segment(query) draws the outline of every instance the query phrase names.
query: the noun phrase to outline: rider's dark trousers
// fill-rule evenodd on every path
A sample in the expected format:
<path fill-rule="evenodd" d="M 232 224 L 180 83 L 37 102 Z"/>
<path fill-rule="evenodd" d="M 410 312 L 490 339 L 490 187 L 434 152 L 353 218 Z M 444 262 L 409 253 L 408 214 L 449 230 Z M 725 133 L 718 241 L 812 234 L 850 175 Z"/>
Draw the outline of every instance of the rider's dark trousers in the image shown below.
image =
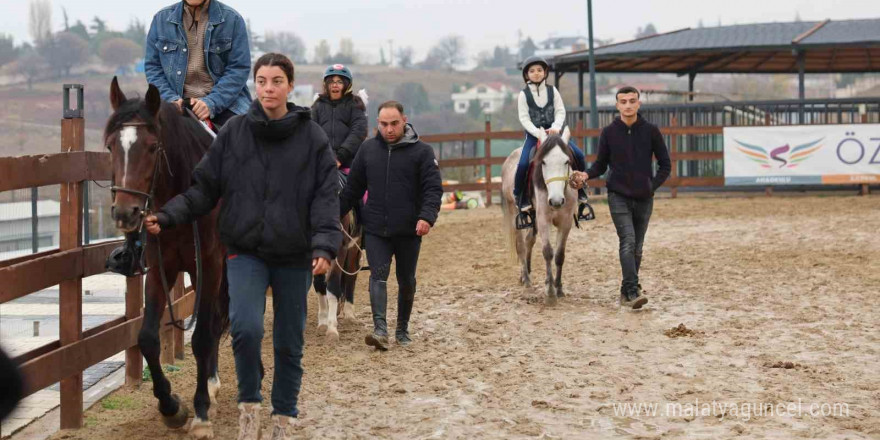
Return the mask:
<path fill-rule="evenodd" d="M 240 403 L 262 402 L 261 388 L 262 376 L 261 345 L 264 333 L 264 319 L 267 286 L 272 286 L 274 317 L 273 331 L 274 357 L 274 380 L 272 390 L 272 401 L 273 413 L 293 417 L 298 415 L 297 404 L 303 373 L 301 364 L 307 311 L 307 295 L 312 279 L 312 271 L 306 268 L 270 264 L 255 256 L 241 254 L 227 256 L 227 275 L 229 284 L 231 329 Z"/>
<path fill-rule="evenodd" d="M 643 245 L 653 207 L 653 197 L 642 199 L 630 198 L 609 190 L 608 195 L 609 208 L 619 239 L 619 257 L 622 271 L 623 289 L 628 292 L 639 284 L 639 272 L 643 251 Z"/>

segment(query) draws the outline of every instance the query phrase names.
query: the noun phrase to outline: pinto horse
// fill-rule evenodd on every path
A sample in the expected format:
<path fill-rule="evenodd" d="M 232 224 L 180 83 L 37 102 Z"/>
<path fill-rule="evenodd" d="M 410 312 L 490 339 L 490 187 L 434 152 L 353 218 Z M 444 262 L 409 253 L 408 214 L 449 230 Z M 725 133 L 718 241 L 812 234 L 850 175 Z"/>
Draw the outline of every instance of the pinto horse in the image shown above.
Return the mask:
<path fill-rule="evenodd" d="M 164 424 L 172 428 L 181 428 L 186 424 L 189 411 L 179 397 L 171 393 L 171 386 L 160 365 L 160 325 L 169 325 L 160 322 L 169 299 L 166 280 L 176 280 L 178 272 L 187 272 L 201 294 L 197 296 L 194 312 L 198 316 L 192 339 L 192 349 L 197 362 L 197 386 L 193 402 L 195 413 L 189 434 L 198 439 L 213 439 L 213 429 L 207 413 L 221 386 L 217 373 L 219 339 L 228 327 L 228 288 L 225 276 L 225 249 L 220 241 L 216 221 L 219 207 L 190 225 L 183 225 L 163 231 L 160 235 L 147 238 L 142 229 L 143 217 L 189 187 L 194 168 L 209 148 L 213 138 L 197 121 L 183 115 L 174 104 L 162 102 L 157 88 L 151 84 L 144 99 L 126 99 L 115 78 L 111 81 L 110 100 L 114 112 L 109 119 L 104 132 L 104 141 L 112 156 L 113 182 L 112 216 L 118 229 L 126 234 L 127 239 L 146 240 L 145 260 L 147 265 L 143 324 L 138 336 L 138 343 L 152 376 L 153 389 Z M 195 241 L 201 242 L 197 251 Z M 179 321 L 170 324 L 180 326 Z"/>
<path fill-rule="evenodd" d="M 355 318 L 353 301 L 358 272 L 362 269 L 360 265 L 362 250 L 362 227 L 354 210 L 340 219 L 340 226 L 343 231 L 343 241 L 323 283 L 319 277 L 315 279 L 314 287 L 319 296 L 318 321 L 318 332 L 325 335 L 330 341 L 335 341 L 339 338 L 338 327 L 338 316 L 345 321 L 354 322 Z"/>
<path fill-rule="evenodd" d="M 524 230 L 517 230 L 514 223 L 519 210 L 514 200 L 513 188 L 516 169 L 522 152 L 521 148 L 513 151 L 504 162 L 502 170 L 502 196 L 505 226 L 511 241 L 514 245 L 521 268 L 520 283 L 531 288 L 531 253 L 537 237 L 541 239 L 546 268 L 545 288 L 547 305 L 554 305 L 559 297 L 564 297 L 561 275 L 565 257 L 566 242 L 572 227 L 577 206 L 577 192 L 569 184 L 574 158 L 568 143 L 568 136 L 550 135 L 536 149 L 535 155 L 531 162 L 531 182 L 530 187 L 533 205 L 536 211 L 535 227 Z M 557 228 L 555 252 L 551 243 L 550 230 L 551 225 Z M 551 264 L 555 257 L 556 271 L 555 278 Z"/>

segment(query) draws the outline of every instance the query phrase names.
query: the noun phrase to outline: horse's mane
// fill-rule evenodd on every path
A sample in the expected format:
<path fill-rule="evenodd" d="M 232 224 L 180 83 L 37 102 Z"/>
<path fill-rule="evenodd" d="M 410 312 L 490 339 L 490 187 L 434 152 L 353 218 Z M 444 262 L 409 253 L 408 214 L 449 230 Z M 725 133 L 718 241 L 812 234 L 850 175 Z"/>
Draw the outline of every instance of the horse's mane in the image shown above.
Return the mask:
<path fill-rule="evenodd" d="M 546 190 L 546 184 L 543 175 L 543 160 L 553 149 L 559 147 L 568 156 L 569 162 L 573 167 L 574 161 L 574 157 L 571 150 L 561 136 L 557 135 L 549 135 L 544 141 L 536 152 L 533 161 L 533 170 L 532 181 L 539 189 Z"/>
<path fill-rule="evenodd" d="M 160 178 L 171 185 L 172 195 L 182 192 L 188 188 L 191 182 L 193 170 L 211 145 L 212 139 L 204 130 L 197 121 L 190 117 L 182 115 L 174 104 L 163 102 L 158 113 L 158 117 L 154 118 L 147 109 L 143 99 L 137 98 L 125 101 L 109 118 L 104 132 L 105 144 L 107 136 L 122 129 L 123 124 L 137 118 L 144 122 L 148 130 L 154 133 L 161 133 L 160 141 L 164 148 L 168 161 L 169 167 L 164 167 L 160 167 Z M 165 175 L 170 166 L 171 175 Z"/>

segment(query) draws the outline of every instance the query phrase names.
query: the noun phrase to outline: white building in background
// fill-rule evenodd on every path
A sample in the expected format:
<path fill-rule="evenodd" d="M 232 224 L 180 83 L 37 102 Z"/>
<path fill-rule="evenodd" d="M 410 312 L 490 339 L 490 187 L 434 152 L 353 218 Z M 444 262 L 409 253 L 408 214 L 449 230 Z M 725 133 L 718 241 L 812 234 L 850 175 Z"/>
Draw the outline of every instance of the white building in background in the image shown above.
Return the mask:
<path fill-rule="evenodd" d="M 511 89 L 502 83 L 489 83 L 485 84 L 479 84 L 470 88 L 462 87 L 459 92 L 451 95 L 454 105 L 454 111 L 459 114 L 467 113 L 472 102 L 478 102 L 483 113 L 490 114 L 500 111 L 503 107 L 505 102 L 512 94 Z"/>
<path fill-rule="evenodd" d="M 25 250 L 32 251 L 32 206 L 30 201 L 22 202 L 0 203 L 0 253 L 11 252 Z M 60 237 L 60 202 L 52 200 L 39 200 L 37 204 L 38 228 L 38 248 L 53 247 L 58 246 Z"/>
<path fill-rule="evenodd" d="M 538 43 L 537 44 L 538 47 L 534 54 L 546 58 L 554 57 L 558 55 L 587 49 L 588 45 L 588 38 L 579 36 L 571 37 L 552 37 Z"/>

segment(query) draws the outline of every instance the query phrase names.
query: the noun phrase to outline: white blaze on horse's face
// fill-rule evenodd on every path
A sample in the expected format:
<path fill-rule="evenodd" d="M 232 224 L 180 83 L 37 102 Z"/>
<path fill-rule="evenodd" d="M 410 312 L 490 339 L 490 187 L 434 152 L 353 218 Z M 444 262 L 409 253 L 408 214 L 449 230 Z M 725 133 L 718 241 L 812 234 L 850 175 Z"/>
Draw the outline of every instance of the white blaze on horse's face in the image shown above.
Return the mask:
<path fill-rule="evenodd" d="M 120 142 L 124 152 L 124 164 L 122 180 L 122 187 L 126 187 L 126 176 L 128 172 L 129 153 L 131 148 L 137 141 L 137 127 L 124 127 L 120 134 Z"/>
<path fill-rule="evenodd" d="M 543 170 L 543 177 L 546 183 L 548 195 L 548 203 L 555 208 L 559 208 L 565 204 L 565 193 L 571 171 L 571 165 L 568 155 L 562 150 L 563 146 L 557 146 L 544 157 L 542 166 Z"/>

